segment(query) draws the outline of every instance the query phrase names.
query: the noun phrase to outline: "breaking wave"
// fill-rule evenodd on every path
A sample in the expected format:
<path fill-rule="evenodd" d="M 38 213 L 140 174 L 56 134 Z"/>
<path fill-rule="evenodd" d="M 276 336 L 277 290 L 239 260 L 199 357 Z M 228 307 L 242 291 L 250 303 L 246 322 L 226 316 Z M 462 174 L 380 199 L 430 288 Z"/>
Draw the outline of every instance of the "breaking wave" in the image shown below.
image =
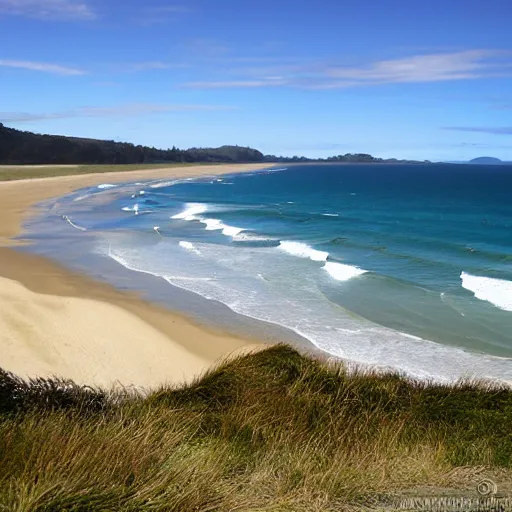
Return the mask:
<path fill-rule="evenodd" d="M 512 282 L 505 280 L 472 275 L 465 272 L 462 272 L 460 277 L 462 281 L 462 286 L 473 293 L 476 298 L 486 301 L 503 310 L 508 311 L 512 311 Z"/>
<path fill-rule="evenodd" d="M 289 254 L 297 257 L 308 258 L 314 261 L 326 261 L 329 255 L 329 252 L 321 251 L 317 250 L 306 244 L 301 242 L 287 241 L 280 241 L 279 249 L 283 250 Z"/>
<path fill-rule="evenodd" d="M 346 281 L 353 278 L 361 275 L 367 273 L 367 271 L 354 266 L 339 263 L 335 262 L 326 262 L 323 268 L 328 272 L 330 276 L 339 281 Z"/>

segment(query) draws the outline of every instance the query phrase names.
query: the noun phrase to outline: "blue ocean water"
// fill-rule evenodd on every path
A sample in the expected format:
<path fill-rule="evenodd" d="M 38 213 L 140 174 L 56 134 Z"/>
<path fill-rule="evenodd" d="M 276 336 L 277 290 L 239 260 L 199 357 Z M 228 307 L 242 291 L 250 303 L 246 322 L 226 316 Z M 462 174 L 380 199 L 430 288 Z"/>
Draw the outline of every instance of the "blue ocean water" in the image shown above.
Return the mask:
<path fill-rule="evenodd" d="M 512 166 L 427 165 L 306 165 L 219 177 L 133 184 L 88 189 L 58 201 L 51 213 L 66 228 L 68 237 L 90 236 L 90 251 L 112 259 L 130 270 L 158 275 L 173 285 L 223 303 L 236 312 L 292 329 L 326 352 L 353 361 L 402 370 L 416 376 L 446 380 L 467 376 L 512 379 L 512 286 Z"/>

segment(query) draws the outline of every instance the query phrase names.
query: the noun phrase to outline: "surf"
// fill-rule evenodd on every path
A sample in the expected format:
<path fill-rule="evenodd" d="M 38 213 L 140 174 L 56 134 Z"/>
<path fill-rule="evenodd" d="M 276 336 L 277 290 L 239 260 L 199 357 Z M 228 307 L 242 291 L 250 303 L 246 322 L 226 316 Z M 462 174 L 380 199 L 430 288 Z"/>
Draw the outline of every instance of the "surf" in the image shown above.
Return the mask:
<path fill-rule="evenodd" d="M 506 280 L 472 275 L 462 271 L 460 276 L 463 288 L 473 293 L 476 298 L 488 302 L 505 311 L 512 311 L 512 282 Z"/>
<path fill-rule="evenodd" d="M 335 262 L 326 262 L 323 268 L 331 277 L 338 281 L 347 281 L 351 279 L 362 275 L 368 272 L 363 269 L 353 266 L 339 263 Z"/>
<path fill-rule="evenodd" d="M 313 261 L 317 261 L 319 262 L 328 260 L 329 253 L 327 252 L 314 249 L 306 243 L 291 241 L 281 241 L 278 247 L 281 250 L 291 255 L 298 257 L 311 259 Z"/>

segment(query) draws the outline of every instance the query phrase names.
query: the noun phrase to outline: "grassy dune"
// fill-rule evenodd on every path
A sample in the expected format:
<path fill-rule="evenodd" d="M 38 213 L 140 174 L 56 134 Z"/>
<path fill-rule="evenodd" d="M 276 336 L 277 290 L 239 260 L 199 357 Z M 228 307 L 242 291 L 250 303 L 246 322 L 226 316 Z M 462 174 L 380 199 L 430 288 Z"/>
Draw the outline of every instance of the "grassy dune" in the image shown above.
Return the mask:
<path fill-rule="evenodd" d="M 278 346 L 219 365 L 193 384 L 177 389 L 161 389 L 150 393 L 112 392 L 80 387 L 68 382 L 43 380 L 23 381 L 7 373 L 0 373 L 0 511 L 191 511 L 305 511 L 352 510 L 361 506 L 390 503 L 399 496 L 430 492 L 475 495 L 475 484 L 484 477 L 511 481 L 512 471 L 512 391 L 475 383 L 462 383 L 453 387 L 406 381 L 397 375 L 347 374 L 341 366 L 329 366 L 303 355 L 286 346 Z"/>
<path fill-rule="evenodd" d="M 6 166 L 0 165 L 0 181 L 9 181 L 23 179 L 55 177 L 71 175 L 76 175 L 113 172 L 154 169 L 181 167 L 189 165 L 216 165 L 207 163 L 196 163 L 192 164 L 182 163 L 165 163 L 161 164 L 129 164 L 107 165 L 60 165 L 54 166 L 50 165 L 34 166 L 25 165 L 15 166 Z"/>

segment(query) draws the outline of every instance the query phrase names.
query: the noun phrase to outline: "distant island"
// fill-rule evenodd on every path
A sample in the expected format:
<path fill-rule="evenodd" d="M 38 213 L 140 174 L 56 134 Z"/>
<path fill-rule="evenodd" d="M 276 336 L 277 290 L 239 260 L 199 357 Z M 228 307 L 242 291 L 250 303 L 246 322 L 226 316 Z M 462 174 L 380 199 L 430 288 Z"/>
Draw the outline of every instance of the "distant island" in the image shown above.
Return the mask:
<path fill-rule="evenodd" d="M 480 157 L 472 159 L 467 163 L 471 164 L 475 164 L 494 165 L 501 165 L 507 163 L 497 158 L 493 157 L 483 156 L 485 157 Z"/>
<path fill-rule="evenodd" d="M 315 162 L 350 163 L 375 163 L 404 164 L 431 163 L 409 160 L 387 159 L 376 158 L 369 154 L 362 153 L 339 155 L 326 158 L 314 159 L 301 156 L 285 157 L 265 154 L 253 148 L 227 145 L 216 148 L 192 148 L 183 150 L 174 146 L 170 149 L 163 149 L 121 142 L 55 135 L 38 134 L 9 128 L 0 123 L 0 164 L 9 165 L 52 164 L 56 165 L 69 164 L 130 164 L 157 163 L 240 163 L 275 162 L 292 163 Z"/>

